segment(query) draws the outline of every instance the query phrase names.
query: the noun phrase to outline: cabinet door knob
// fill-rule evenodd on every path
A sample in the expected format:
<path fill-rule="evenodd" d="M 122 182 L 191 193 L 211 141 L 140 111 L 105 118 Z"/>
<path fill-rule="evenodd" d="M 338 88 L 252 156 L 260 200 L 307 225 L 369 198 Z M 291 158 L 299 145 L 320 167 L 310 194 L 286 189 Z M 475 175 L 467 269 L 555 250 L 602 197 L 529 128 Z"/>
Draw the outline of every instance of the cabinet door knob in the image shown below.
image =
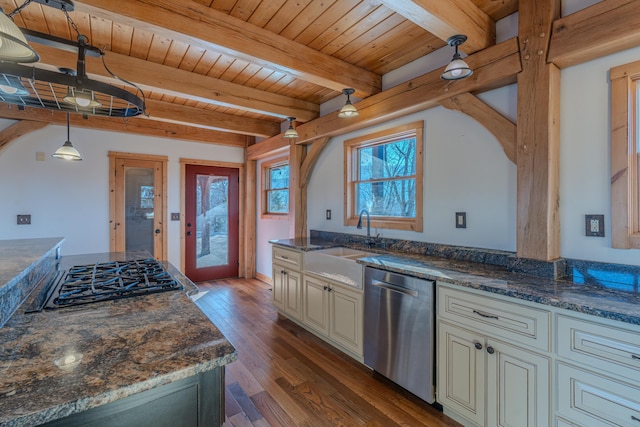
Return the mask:
<path fill-rule="evenodd" d="M 487 352 L 490 354 L 494 354 L 495 351 L 493 347 L 489 346 L 487 348 Z"/>
<path fill-rule="evenodd" d="M 333 289 L 329 287 L 328 288 L 328 292 L 331 292 Z"/>
<path fill-rule="evenodd" d="M 476 349 L 481 350 L 482 348 L 482 344 L 479 342 L 475 342 L 474 345 Z"/>
<path fill-rule="evenodd" d="M 325 292 L 328 288 L 327 286 L 324 286 L 323 290 L 324 289 Z"/>

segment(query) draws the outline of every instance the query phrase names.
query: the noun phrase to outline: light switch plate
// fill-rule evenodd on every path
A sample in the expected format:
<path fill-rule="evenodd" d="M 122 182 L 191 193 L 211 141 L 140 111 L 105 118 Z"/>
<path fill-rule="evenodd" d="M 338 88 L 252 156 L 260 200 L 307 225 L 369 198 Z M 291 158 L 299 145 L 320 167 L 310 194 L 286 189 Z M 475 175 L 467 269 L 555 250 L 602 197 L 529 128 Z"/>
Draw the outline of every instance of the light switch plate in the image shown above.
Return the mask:
<path fill-rule="evenodd" d="M 592 237 L 605 237 L 604 226 L 604 215 L 590 214 L 592 215 L 585 215 L 585 235 Z"/>
<path fill-rule="evenodd" d="M 456 221 L 456 228 L 466 228 L 466 212 L 457 212 L 455 213 Z"/>

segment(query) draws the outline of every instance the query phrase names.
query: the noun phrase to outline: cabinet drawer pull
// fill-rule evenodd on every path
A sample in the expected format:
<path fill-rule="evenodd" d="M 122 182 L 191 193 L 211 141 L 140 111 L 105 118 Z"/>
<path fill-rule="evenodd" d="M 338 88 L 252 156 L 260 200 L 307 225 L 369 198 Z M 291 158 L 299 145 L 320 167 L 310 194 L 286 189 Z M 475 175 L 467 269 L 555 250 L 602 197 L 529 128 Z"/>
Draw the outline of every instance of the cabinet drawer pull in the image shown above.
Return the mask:
<path fill-rule="evenodd" d="M 631 418 L 633 421 L 636 421 L 640 422 L 640 418 L 637 417 L 632 415 Z"/>
<path fill-rule="evenodd" d="M 485 318 L 489 318 L 497 320 L 500 318 L 498 316 L 485 313 L 478 310 L 473 310 L 473 313 Z"/>
<path fill-rule="evenodd" d="M 640 360 L 640 356 L 635 354 L 633 354 L 631 355 L 632 359 Z"/>
<path fill-rule="evenodd" d="M 281 255 L 280 257 L 285 260 L 289 260 L 289 257 L 285 256 L 286 255 Z"/>

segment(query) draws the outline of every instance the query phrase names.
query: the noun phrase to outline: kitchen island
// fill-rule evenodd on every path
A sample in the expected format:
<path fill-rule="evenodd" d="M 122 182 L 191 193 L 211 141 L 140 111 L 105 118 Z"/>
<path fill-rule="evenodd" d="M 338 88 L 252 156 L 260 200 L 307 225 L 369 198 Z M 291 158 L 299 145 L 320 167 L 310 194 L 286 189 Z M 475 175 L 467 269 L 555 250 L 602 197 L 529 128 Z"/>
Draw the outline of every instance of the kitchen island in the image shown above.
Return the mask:
<path fill-rule="evenodd" d="M 163 266 L 184 288 L 180 290 L 26 314 L 24 308 L 39 294 L 44 283 L 39 284 L 26 303 L 19 307 L 0 330 L 0 426 L 38 425 L 48 423 L 52 425 L 82 425 L 95 422 L 100 425 L 171 425 L 171 418 L 188 416 L 197 425 L 208 426 L 221 425 L 224 420 L 224 366 L 237 359 L 237 351 L 192 300 L 197 290 L 194 284 L 166 261 Z M 77 265 L 138 258 L 140 254 L 107 253 L 60 258 L 60 268 L 65 269 Z"/>

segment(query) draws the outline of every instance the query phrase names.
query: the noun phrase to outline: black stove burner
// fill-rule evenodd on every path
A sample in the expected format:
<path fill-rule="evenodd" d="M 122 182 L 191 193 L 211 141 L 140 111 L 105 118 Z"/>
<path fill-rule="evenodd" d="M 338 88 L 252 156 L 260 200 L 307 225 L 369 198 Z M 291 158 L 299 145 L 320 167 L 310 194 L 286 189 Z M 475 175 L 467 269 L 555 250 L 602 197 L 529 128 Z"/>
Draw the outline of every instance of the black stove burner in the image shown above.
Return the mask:
<path fill-rule="evenodd" d="M 68 271 L 64 272 L 44 308 L 59 308 L 91 303 L 132 297 L 149 294 L 183 289 L 182 285 L 165 271 L 161 263 L 151 258 L 128 261 L 118 261 L 77 266 L 71 267 Z"/>

